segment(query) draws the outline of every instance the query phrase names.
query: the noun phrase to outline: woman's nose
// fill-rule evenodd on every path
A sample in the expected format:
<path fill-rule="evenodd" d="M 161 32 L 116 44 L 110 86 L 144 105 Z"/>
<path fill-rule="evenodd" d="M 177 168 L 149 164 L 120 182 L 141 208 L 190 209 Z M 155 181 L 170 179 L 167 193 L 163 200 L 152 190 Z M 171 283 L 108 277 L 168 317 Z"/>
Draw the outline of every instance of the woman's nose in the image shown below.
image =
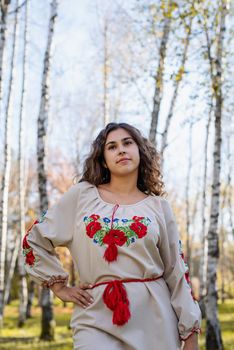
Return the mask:
<path fill-rule="evenodd" d="M 119 150 L 119 154 L 123 154 L 126 153 L 122 145 L 121 147 L 120 145 Z"/>

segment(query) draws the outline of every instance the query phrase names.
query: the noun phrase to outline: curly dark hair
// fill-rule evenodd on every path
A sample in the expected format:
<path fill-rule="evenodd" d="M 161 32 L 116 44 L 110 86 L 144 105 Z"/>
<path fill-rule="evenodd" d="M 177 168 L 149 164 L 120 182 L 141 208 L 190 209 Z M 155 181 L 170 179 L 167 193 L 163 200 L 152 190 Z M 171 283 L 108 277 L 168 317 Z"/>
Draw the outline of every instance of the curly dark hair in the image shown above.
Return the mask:
<path fill-rule="evenodd" d="M 140 159 L 137 184 L 138 189 L 148 195 L 154 195 L 163 196 L 167 193 L 163 190 L 164 186 L 160 166 L 160 156 L 152 143 L 144 137 L 138 129 L 126 123 L 117 123 L 111 122 L 101 131 L 93 142 L 91 151 L 84 163 L 83 174 L 79 182 L 86 181 L 96 186 L 110 182 L 110 170 L 103 166 L 105 162 L 104 155 L 104 149 L 107 137 L 110 132 L 121 128 L 127 131 L 131 136 L 138 146 L 139 149 Z"/>

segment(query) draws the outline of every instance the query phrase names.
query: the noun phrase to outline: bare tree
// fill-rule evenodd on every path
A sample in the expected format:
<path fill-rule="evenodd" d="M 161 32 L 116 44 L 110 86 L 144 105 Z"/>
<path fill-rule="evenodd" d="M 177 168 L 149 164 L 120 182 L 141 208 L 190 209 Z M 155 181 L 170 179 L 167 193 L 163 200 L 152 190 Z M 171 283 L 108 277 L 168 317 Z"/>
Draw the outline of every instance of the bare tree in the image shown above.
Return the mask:
<path fill-rule="evenodd" d="M 188 163 L 187 173 L 186 180 L 186 189 L 185 187 L 186 195 L 186 249 L 187 261 L 189 265 L 191 252 L 190 241 L 190 208 L 189 193 L 191 177 L 192 159 L 192 134 L 193 124 L 192 120 L 189 124 L 189 141 L 188 139 L 189 144 Z"/>
<path fill-rule="evenodd" d="M 0 45 L 0 105 L 1 107 L 2 93 L 2 82 L 3 60 L 3 56 L 5 44 L 6 23 L 6 17 L 8 6 L 8 1 L 1 0 L 0 3 Z"/>
<path fill-rule="evenodd" d="M 233 169 L 232 171 L 233 166 L 231 160 L 231 155 L 230 140 L 230 136 L 229 134 L 227 139 L 228 143 L 228 162 L 229 166 L 228 173 L 228 178 L 227 182 L 228 186 L 228 200 L 227 198 L 228 203 L 229 217 L 229 221 L 231 229 L 232 234 L 234 237 L 234 228 L 232 210 L 232 179 Z"/>
<path fill-rule="evenodd" d="M 8 277 L 5 284 L 4 297 L 4 305 L 6 305 L 7 304 L 9 299 L 12 282 L 12 279 L 14 274 L 17 258 L 20 246 L 20 239 L 21 238 L 17 237 L 15 242 L 13 251 L 11 257 L 10 263 L 9 266 Z M 27 286 L 26 287 L 27 289 Z"/>
<path fill-rule="evenodd" d="M 12 129 L 12 114 L 10 110 L 10 107 L 12 95 L 12 89 L 14 77 L 14 62 L 16 42 L 17 22 L 17 9 L 15 13 L 13 33 L 12 46 L 12 51 L 10 61 L 9 91 L 8 91 L 6 107 L 5 126 L 5 136 L 4 167 L 2 183 L 2 196 L 0 208 L 0 327 L 4 326 L 3 325 L 4 297 L 5 270 L 6 243 L 7 237 L 7 228 L 8 206 L 9 182 L 10 177 L 11 163 L 11 147 L 12 139 L 11 135 Z M 16 9 L 18 6 L 18 0 L 16 2 Z"/>
<path fill-rule="evenodd" d="M 168 6 L 164 14 L 164 20 L 162 37 L 160 45 L 159 54 L 159 60 L 157 70 L 155 77 L 155 85 L 153 101 L 153 109 L 151 117 L 151 123 L 149 135 L 150 142 L 157 144 L 157 140 L 156 139 L 158 124 L 160 108 L 162 98 L 163 90 L 163 78 L 167 46 L 171 25 L 172 18 L 171 14 L 172 2 L 173 1 L 169 0 Z"/>
<path fill-rule="evenodd" d="M 218 225 L 219 209 L 220 187 L 221 152 L 221 144 L 222 140 L 221 136 L 222 132 L 222 107 L 223 103 L 222 88 L 222 67 L 223 45 L 225 29 L 225 20 L 227 11 L 226 4 L 226 0 L 221 0 L 220 4 L 218 4 L 219 12 L 219 25 L 217 29 L 217 47 L 215 57 L 210 60 L 212 67 L 211 82 L 212 80 L 213 95 L 215 103 L 214 109 L 215 123 L 215 133 L 213 159 L 213 176 L 212 185 L 211 204 L 209 228 L 207 237 L 208 241 L 207 281 L 207 296 L 205 304 L 206 308 L 206 319 L 207 323 L 206 330 L 206 350 L 219 350 L 223 349 L 223 346 L 219 322 L 217 312 L 217 304 L 218 296 L 216 288 L 217 272 L 217 267 L 219 256 L 219 248 Z M 209 39 L 207 35 L 207 42 L 209 47 Z"/>
<path fill-rule="evenodd" d="M 104 21 L 103 36 L 104 53 L 103 51 L 103 124 L 104 126 L 109 123 L 110 119 L 109 112 L 109 108 L 108 83 L 108 79 L 110 67 L 109 57 L 108 46 L 108 21 L 105 17 Z"/>
<path fill-rule="evenodd" d="M 202 253 L 201 259 L 200 282 L 200 289 L 199 293 L 200 295 L 199 300 L 199 304 L 201 308 L 203 316 L 205 316 L 205 311 L 204 298 L 206 294 L 206 283 L 207 275 L 206 277 L 207 269 L 207 261 L 208 247 L 208 243 L 206 235 L 206 215 L 205 215 L 207 200 L 207 174 L 208 152 L 208 143 L 210 134 L 211 116 L 212 118 L 213 104 L 211 100 L 211 102 L 208 119 L 206 126 L 205 140 L 204 153 L 204 167 L 202 191 L 202 206 L 201 211 L 202 223 L 202 227 L 201 231 L 202 237 L 201 241 L 202 243 L 201 249 Z"/>
<path fill-rule="evenodd" d="M 25 21 L 24 36 L 23 41 L 24 45 L 23 52 L 23 64 L 22 66 L 23 72 L 22 92 L 21 96 L 20 115 L 19 138 L 19 193 L 20 227 L 20 241 L 22 241 L 25 230 L 25 168 L 24 139 L 24 130 L 25 126 L 24 113 L 25 87 L 26 54 L 27 44 L 27 39 L 28 3 L 26 3 L 25 10 L 25 16 L 24 14 Z M 19 317 L 18 324 L 20 327 L 24 325 L 26 319 L 27 301 L 28 297 L 27 288 L 26 273 L 24 265 L 24 260 L 20 250 L 19 249 L 18 260 L 19 282 Z"/>
<path fill-rule="evenodd" d="M 49 84 L 50 62 L 51 48 L 54 31 L 55 20 L 57 16 L 57 0 L 53 0 L 51 3 L 51 12 L 50 16 L 47 43 L 44 59 L 43 69 L 42 84 L 40 108 L 39 112 L 38 121 L 37 153 L 38 169 L 38 180 L 40 203 L 40 208 L 41 212 L 47 211 L 48 206 L 47 183 L 47 176 L 45 163 L 46 157 L 46 140 L 48 119 L 49 97 Z M 52 322 L 53 318 L 53 304 L 52 306 L 53 297 L 52 292 L 46 288 L 42 288 L 41 296 L 42 318 L 41 339 L 50 340 L 54 338 L 54 327 L 55 322 Z"/>
<path fill-rule="evenodd" d="M 191 5 L 190 10 L 187 16 L 181 16 L 182 20 L 185 22 L 184 25 L 186 33 L 185 41 L 183 51 L 181 63 L 179 68 L 175 76 L 174 87 L 173 95 L 171 101 L 169 111 L 167 116 L 164 129 L 162 133 L 161 148 L 160 153 L 161 151 L 161 167 L 163 167 L 163 159 L 164 161 L 163 155 L 165 150 L 167 146 L 167 141 L 169 129 L 173 114 L 178 95 L 179 87 L 184 75 L 185 67 L 190 40 L 191 33 L 193 20 L 196 13 L 195 9 L 194 8 L 195 0 L 193 0 Z M 186 23 L 186 17 L 188 17 L 188 23 Z"/>

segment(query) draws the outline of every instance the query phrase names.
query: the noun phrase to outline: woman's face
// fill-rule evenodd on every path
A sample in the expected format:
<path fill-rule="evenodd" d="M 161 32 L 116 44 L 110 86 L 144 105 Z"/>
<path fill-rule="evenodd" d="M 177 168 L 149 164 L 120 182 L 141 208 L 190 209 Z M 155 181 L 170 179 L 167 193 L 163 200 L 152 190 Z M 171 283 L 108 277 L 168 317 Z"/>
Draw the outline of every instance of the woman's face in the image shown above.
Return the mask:
<path fill-rule="evenodd" d="M 140 161 L 139 149 L 138 146 L 131 136 L 125 129 L 119 128 L 119 129 L 112 131 L 108 134 L 104 148 L 104 157 L 106 165 L 112 175 L 119 176 L 124 176 L 134 172 L 138 175 L 138 169 Z"/>

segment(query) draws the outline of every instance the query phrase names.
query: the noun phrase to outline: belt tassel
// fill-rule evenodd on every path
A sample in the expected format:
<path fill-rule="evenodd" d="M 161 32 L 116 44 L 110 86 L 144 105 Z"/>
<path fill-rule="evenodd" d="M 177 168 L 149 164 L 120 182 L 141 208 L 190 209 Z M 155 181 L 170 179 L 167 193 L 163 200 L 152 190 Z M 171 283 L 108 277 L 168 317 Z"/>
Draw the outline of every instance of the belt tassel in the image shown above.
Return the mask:
<path fill-rule="evenodd" d="M 131 316 L 131 314 L 129 308 L 129 302 L 126 289 L 125 288 L 122 282 L 117 280 L 112 281 L 108 283 L 108 284 L 103 294 L 103 300 L 105 304 L 109 309 L 113 311 L 113 316 L 112 320 L 113 324 L 121 326 L 127 323 Z"/>

